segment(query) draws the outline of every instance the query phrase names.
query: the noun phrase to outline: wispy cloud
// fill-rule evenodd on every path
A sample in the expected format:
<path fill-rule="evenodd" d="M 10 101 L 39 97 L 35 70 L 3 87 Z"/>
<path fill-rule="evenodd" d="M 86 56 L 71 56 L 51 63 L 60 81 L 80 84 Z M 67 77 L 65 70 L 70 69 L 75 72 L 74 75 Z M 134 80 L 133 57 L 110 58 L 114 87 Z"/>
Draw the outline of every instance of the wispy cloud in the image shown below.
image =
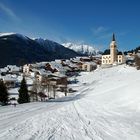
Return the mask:
<path fill-rule="evenodd" d="M 92 28 L 91 27 L 91 31 L 94 37 L 94 38 L 99 39 L 104 39 L 110 37 L 110 36 L 112 33 L 109 28 L 104 27 L 102 26 L 98 26 L 100 27 Z"/>
<path fill-rule="evenodd" d="M 0 3 L 0 11 L 2 11 L 9 17 L 13 20 L 16 21 L 20 21 L 20 19 L 11 8 L 10 8 L 4 4 L 2 3 Z"/>
<path fill-rule="evenodd" d="M 104 27 L 102 26 L 98 26 L 100 27 L 92 28 L 91 29 L 92 34 L 94 37 L 94 39 L 99 40 L 107 39 L 111 37 L 113 33 L 116 33 L 118 37 L 119 36 L 123 36 L 129 33 L 127 32 L 129 31 L 119 31 L 121 32 L 117 31 L 113 31 L 109 28 Z"/>
<path fill-rule="evenodd" d="M 106 32 L 108 29 L 102 26 L 100 26 L 96 28 L 92 28 L 91 30 L 94 35 L 96 35 Z"/>

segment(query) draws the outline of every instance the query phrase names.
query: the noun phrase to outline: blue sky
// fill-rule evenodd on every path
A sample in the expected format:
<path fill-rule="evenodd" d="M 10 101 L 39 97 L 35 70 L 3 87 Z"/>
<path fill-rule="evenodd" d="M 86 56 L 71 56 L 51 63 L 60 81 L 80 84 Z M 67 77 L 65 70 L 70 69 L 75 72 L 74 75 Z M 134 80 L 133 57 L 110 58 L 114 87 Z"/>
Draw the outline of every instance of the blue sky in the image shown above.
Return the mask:
<path fill-rule="evenodd" d="M 15 32 L 23 34 L 35 38 L 39 37 L 46 38 L 53 40 L 60 43 L 65 42 L 70 42 L 91 44 L 98 48 L 102 50 L 106 49 L 109 45 L 113 31 L 116 35 L 116 39 L 118 44 L 118 48 L 123 51 L 123 50 L 127 50 L 132 49 L 140 45 L 140 10 L 139 8 L 140 4 L 139 0 L 21 0 L 0 0 L 0 32 Z"/>

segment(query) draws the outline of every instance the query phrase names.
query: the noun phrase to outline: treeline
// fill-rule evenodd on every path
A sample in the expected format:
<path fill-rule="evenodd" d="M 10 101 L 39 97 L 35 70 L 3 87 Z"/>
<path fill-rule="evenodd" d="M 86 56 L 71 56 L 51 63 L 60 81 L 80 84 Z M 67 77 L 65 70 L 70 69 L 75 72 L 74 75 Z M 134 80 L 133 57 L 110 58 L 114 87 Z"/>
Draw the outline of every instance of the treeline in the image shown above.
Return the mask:
<path fill-rule="evenodd" d="M 133 52 L 138 53 L 140 50 L 140 46 L 137 47 L 137 48 L 127 51 L 124 52 L 125 55 L 127 55 L 127 53 L 135 53 Z"/>

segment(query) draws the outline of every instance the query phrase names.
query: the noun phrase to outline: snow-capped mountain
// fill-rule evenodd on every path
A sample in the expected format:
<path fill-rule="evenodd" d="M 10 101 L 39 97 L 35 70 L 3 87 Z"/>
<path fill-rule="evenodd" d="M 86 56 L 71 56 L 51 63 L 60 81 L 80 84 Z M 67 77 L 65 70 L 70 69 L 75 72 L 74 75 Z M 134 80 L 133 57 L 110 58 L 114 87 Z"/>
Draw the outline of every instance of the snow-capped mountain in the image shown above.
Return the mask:
<path fill-rule="evenodd" d="M 89 55 L 95 55 L 99 54 L 99 50 L 95 49 L 93 46 L 84 44 L 80 44 L 68 43 L 64 43 L 61 45 L 65 46 L 65 47 L 73 50 L 80 54 Z"/>
<path fill-rule="evenodd" d="M 3 67 L 9 64 L 17 65 L 21 65 L 21 63 L 28 63 L 44 61 L 49 61 L 57 59 L 67 59 L 78 56 L 78 55 L 79 54 L 74 51 L 64 47 L 64 46 L 53 41 L 48 40 L 44 40 L 40 38 L 38 39 L 32 39 L 28 37 L 21 34 L 15 33 L 0 33 L 0 67 Z"/>
<path fill-rule="evenodd" d="M 6 38 L 8 36 L 13 36 L 11 35 L 15 36 L 14 35 L 25 40 L 26 40 L 30 39 L 28 37 L 21 34 L 12 32 L 6 33 L 1 33 L 0 31 L 0 37 Z"/>

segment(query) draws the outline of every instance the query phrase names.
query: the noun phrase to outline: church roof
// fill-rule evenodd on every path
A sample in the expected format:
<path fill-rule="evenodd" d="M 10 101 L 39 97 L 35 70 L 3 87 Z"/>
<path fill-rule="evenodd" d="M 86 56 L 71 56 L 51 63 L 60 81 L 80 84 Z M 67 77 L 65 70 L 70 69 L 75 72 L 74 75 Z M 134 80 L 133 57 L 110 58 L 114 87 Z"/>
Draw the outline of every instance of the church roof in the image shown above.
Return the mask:
<path fill-rule="evenodd" d="M 122 52 L 118 52 L 118 55 L 122 55 L 123 53 Z"/>
<path fill-rule="evenodd" d="M 115 34 L 113 32 L 113 36 L 112 41 L 115 41 Z"/>

